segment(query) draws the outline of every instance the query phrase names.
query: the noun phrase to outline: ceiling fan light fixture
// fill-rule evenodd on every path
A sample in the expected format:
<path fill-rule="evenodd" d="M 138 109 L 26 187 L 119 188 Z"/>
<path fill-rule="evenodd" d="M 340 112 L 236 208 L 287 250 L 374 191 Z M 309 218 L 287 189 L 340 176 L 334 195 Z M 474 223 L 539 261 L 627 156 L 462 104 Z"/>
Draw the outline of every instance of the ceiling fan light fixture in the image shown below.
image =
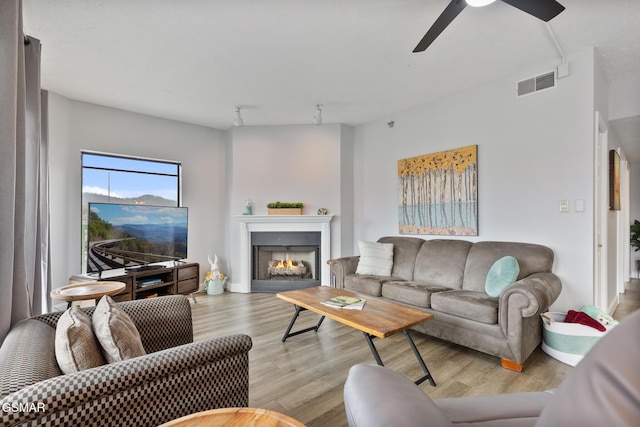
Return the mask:
<path fill-rule="evenodd" d="M 488 5 L 492 3 L 497 0 L 466 0 L 466 2 L 469 6 L 476 7 L 482 7 Z"/>
<path fill-rule="evenodd" d="M 447 27 L 467 6 L 479 7 L 486 6 L 497 0 L 450 0 L 450 2 L 436 20 L 413 50 L 413 53 L 422 52 L 428 48 L 435 40 Z M 547 22 L 565 10 L 565 7 L 555 0 L 502 0 L 502 2 L 510 5 L 545 22 Z"/>

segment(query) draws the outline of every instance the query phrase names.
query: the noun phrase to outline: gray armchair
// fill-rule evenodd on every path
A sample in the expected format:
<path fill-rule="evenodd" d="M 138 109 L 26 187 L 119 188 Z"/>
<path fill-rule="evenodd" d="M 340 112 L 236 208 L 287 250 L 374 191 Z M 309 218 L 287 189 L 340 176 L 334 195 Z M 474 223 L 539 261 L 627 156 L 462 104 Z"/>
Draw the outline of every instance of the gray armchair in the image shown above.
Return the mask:
<path fill-rule="evenodd" d="M 42 424 L 53 425 L 81 425 L 126 426 L 157 425 L 191 413 L 215 408 L 248 406 L 248 352 L 252 345 L 251 337 L 239 334 L 194 342 L 190 303 L 186 297 L 177 295 L 120 303 L 119 305 L 132 319 L 140 333 L 147 355 L 66 375 L 59 370 L 56 360 L 54 347 L 55 329 L 60 312 L 37 316 L 20 322 L 13 327 L 0 348 L 0 425 L 5 426 Z M 87 313 L 92 316 L 94 308 L 86 308 Z"/>
<path fill-rule="evenodd" d="M 473 425 L 486 427 L 499 426 L 602 426 L 631 427 L 640 425 L 640 371 L 637 367 L 637 362 L 640 358 L 640 340 L 637 335 L 640 328 L 640 312 L 636 312 L 604 336 L 569 374 L 557 390 L 546 392 L 531 392 L 486 396 L 450 398 L 432 400 L 407 378 L 401 374 L 379 366 L 359 364 L 351 368 L 344 389 L 344 401 L 348 422 L 351 427 L 367 427 L 388 426 L 401 427 Z"/>

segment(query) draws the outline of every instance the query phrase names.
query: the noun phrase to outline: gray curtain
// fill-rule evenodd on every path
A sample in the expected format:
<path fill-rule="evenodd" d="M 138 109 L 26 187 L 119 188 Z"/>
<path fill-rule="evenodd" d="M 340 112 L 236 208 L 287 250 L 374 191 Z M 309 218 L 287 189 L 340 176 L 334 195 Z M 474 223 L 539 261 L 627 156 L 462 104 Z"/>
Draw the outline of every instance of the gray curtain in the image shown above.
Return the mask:
<path fill-rule="evenodd" d="M 34 38 L 24 36 L 22 21 L 22 0 L 0 0 L 0 105 L 0 343 L 15 322 L 50 309 L 49 288 L 49 215 L 46 126 L 42 126 L 42 97 L 40 86 L 40 42 Z"/>

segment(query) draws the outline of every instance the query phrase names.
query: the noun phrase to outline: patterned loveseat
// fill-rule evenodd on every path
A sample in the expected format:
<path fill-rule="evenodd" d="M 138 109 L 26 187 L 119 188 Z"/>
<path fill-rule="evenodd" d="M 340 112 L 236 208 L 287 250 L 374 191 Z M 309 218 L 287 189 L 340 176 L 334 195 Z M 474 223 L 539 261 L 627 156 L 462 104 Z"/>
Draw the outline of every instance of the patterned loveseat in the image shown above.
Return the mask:
<path fill-rule="evenodd" d="M 119 303 L 120 307 L 130 316 L 138 329 L 147 355 L 66 375 L 62 374 L 57 364 L 54 349 L 55 329 L 60 312 L 37 316 L 17 323 L 8 334 L 0 349 L 0 425 L 4 426 L 45 424 L 49 425 L 154 426 L 185 415 L 214 408 L 248 406 L 248 352 L 252 345 L 251 337 L 239 334 L 194 342 L 190 303 L 185 296 L 177 295 Z M 91 317 L 94 307 L 84 309 Z"/>

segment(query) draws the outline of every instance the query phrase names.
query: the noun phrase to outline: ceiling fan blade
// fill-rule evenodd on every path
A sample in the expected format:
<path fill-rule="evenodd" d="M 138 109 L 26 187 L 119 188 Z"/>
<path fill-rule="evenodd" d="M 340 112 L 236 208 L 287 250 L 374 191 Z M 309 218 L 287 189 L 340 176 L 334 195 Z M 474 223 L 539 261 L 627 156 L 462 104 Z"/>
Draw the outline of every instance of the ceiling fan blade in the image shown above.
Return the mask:
<path fill-rule="evenodd" d="M 466 0 L 452 0 L 418 44 L 413 51 L 415 53 L 424 51 L 442 32 L 467 5 Z"/>
<path fill-rule="evenodd" d="M 564 6 L 554 0 L 502 0 L 502 1 L 515 7 L 546 22 L 547 22 L 565 10 Z"/>

